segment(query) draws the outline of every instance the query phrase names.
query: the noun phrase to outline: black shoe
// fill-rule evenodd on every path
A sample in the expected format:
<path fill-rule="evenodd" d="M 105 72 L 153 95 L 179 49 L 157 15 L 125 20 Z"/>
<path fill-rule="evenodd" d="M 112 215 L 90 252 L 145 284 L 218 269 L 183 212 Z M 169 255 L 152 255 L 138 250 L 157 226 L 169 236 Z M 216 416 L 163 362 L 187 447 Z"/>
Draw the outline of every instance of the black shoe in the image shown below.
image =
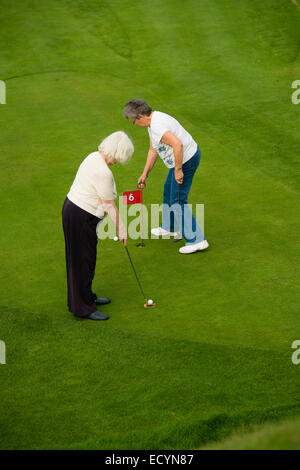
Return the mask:
<path fill-rule="evenodd" d="M 112 301 L 108 298 L 97 298 L 95 301 L 96 305 L 101 305 L 108 304 Z"/>
<path fill-rule="evenodd" d="M 87 319 L 96 320 L 105 320 L 109 319 L 109 316 L 106 315 L 98 311 L 96 311 L 90 314 L 90 315 L 86 317 Z"/>

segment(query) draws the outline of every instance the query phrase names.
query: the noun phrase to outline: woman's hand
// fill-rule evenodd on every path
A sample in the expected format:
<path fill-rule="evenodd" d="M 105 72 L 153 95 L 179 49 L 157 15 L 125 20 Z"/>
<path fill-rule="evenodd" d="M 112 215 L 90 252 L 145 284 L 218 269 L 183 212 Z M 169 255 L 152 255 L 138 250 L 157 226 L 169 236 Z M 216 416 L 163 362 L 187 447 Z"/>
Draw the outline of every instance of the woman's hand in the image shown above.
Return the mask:
<path fill-rule="evenodd" d="M 141 176 L 138 180 L 138 184 L 137 185 L 139 189 L 144 189 L 146 186 L 146 176 L 142 175 Z"/>
<path fill-rule="evenodd" d="M 123 243 L 124 247 L 127 245 L 127 238 L 120 238 L 120 242 Z"/>
<path fill-rule="evenodd" d="M 121 224 L 120 222 L 118 233 L 120 242 L 123 243 L 124 246 L 126 246 L 127 242 L 127 232 L 125 227 L 122 221 L 120 220 Z"/>
<path fill-rule="evenodd" d="M 176 170 L 176 168 L 174 174 L 175 180 L 176 180 L 178 184 L 182 184 L 183 182 L 183 177 L 184 175 L 181 169 L 180 170 Z"/>

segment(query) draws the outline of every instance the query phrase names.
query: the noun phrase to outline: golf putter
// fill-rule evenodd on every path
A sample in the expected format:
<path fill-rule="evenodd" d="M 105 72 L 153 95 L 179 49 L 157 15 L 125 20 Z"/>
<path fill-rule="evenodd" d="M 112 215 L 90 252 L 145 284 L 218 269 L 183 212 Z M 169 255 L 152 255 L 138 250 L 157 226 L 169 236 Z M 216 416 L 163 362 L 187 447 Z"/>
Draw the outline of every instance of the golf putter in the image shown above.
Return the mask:
<path fill-rule="evenodd" d="M 181 234 L 179 237 L 175 237 L 173 240 L 173 243 L 175 243 L 182 240 L 183 238 Z M 177 183 L 178 185 L 178 205 L 180 202 L 180 187 L 179 183 Z"/>
<path fill-rule="evenodd" d="M 148 304 L 148 300 L 146 297 L 140 282 L 139 280 L 135 269 L 127 246 L 125 244 L 124 246 L 126 251 L 131 265 L 136 278 L 138 284 L 144 300 L 145 302 L 144 307 L 147 308 L 155 308 L 156 306 L 156 304 L 155 303 L 151 304 Z"/>

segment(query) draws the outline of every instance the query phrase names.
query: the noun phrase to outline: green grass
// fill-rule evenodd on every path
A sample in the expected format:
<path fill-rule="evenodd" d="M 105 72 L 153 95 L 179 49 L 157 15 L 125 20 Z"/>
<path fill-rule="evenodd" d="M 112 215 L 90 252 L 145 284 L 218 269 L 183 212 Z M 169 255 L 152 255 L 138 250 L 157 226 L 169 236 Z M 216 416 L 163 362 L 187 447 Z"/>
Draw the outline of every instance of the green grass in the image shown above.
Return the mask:
<path fill-rule="evenodd" d="M 1 0 L 0 79 L 7 81 L 7 105 L 0 105 L 1 289 L 0 339 L 7 344 L 7 365 L 0 365 L 0 447 L 8 449 L 102 449 L 156 449 L 197 448 L 249 427 L 300 415 L 300 367 L 291 364 L 292 342 L 300 337 L 299 318 L 299 228 L 299 144 L 300 106 L 291 104 L 291 82 L 300 78 L 300 12 L 292 2 L 279 0 L 228 2 L 224 0 L 181 1 L 146 2 L 78 0 L 16 1 Z M 153 108 L 172 114 L 190 131 L 201 147 L 202 159 L 190 195 L 190 203 L 205 203 L 205 233 L 211 249 L 193 256 L 178 255 L 179 245 L 166 240 L 147 240 L 145 250 L 136 249 L 134 240 L 129 241 L 129 249 L 147 295 L 158 303 L 155 310 L 145 310 L 124 249 L 109 239 L 99 243 L 94 291 L 112 298 L 112 303 L 102 309 L 112 317 L 104 324 L 74 320 L 67 310 L 64 244 L 61 222 L 61 207 L 81 161 L 107 134 L 122 128 L 132 137 L 136 151 L 129 166 L 113 168 L 119 193 L 134 188 L 144 166 L 147 149 L 147 132 L 122 118 L 123 105 L 132 97 L 144 97 Z M 146 204 L 161 203 L 166 168 L 158 161 L 143 197 Z"/>

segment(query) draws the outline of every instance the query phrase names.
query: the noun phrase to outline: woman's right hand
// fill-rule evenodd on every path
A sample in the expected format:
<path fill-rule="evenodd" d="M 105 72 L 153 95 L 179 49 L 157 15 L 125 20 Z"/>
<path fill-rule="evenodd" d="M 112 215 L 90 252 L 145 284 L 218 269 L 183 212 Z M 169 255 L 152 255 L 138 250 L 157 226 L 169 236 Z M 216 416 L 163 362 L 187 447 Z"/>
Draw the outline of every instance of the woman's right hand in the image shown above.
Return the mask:
<path fill-rule="evenodd" d="M 137 185 L 139 189 L 144 189 L 146 186 L 146 177 L 144 175 L 140 175 L 142 176 L 138 179 L 138 183 Z"/>

